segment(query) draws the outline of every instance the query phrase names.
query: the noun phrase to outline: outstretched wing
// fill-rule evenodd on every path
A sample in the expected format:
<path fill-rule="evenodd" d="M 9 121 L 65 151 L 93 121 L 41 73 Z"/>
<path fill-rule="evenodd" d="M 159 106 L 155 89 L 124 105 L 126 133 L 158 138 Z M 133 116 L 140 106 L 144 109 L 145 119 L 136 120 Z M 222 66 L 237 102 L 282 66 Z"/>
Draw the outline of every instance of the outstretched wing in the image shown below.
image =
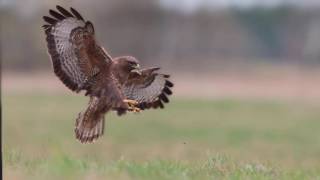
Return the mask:
<path fill-rule="evenodd" d="M 164 108 L 163 102 L 168 104 L 169 100 L 167 96 L 172 94 L 171 88 L 173 87 L 173 83 L 169 81 L 169 75 L 161 74 L 154 72 L 161 68 L 148 68 L 150 69 L 145 69 L 141 71 L 141 75 L 135 73 L 130 75 L 127 81 L 123 87 L 123 92 L 127 99 L 136 100 L 139 104 L 136 106 L 143 110 L 151 108 Z"/>
<path fill-rule="evenodd" d="M 80 14 L 74 9 L 70 7 L 70 12 L 60 6 L 56 6 L 58 11 L 49 10 L 51 17 L 45 15 L 43 18 L 46 23 L 43 27 L 45 29 L 48 51 L 50 55 L 55 73 L 65 85 L 73 91 L 88 90 L 88 82 L 101 71 L 104 66 L 108 66 L 111 62 L 111 58 L 96 42 L 94 36 L 94 29 L 92 23 L 84 20 Z"/>

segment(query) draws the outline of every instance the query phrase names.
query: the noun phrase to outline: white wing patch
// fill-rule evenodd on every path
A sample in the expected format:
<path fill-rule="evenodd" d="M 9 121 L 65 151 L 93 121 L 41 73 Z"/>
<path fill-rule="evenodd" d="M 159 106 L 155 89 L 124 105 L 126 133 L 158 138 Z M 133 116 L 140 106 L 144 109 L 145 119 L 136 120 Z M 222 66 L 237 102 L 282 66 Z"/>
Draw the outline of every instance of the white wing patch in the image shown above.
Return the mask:
<path fill-rule="evenodd" d="M 139 103 L 144 102 L 148 102 L 146 103 L 153 102 L 154 102 L 162 92 L 165 86 L 166 80 L 164 77 L 165 76 L 160 74 L 156 76 L 152 83 L 147 86 L 143 85 L 132 85 L 123 89 L 123 92 L 126 97 L 130 99 L 133 99 L 139 102 Z"/>
<path fill-rule="evenodd" d="M 54 26 L 52 27 L 51 34 L 53 35 L 56 47 L 56 50 L 59 55 L 60 53 L 60 58 L 61 68 L 70 79 L 77 84 L 79 89 L 85 82 L 87 78 L 86 77 L 81 71 L 79 65 L 78 67 L 79 60 L 75 54 L 74 47 L 70 40 L 71 31 L 78 27 L 84 27 L 85 23 L 83 21 L 75 19 L 76 18 L 67 18 L 59 22 Z"/>

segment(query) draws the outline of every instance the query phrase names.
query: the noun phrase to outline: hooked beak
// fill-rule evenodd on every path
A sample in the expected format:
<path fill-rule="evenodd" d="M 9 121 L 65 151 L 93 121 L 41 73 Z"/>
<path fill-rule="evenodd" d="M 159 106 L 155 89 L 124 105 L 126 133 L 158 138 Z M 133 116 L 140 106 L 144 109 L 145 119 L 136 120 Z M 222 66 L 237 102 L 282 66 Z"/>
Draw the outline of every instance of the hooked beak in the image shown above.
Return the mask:
<path fill-rule="evenodd" d="M 142 74 L 140 70 L 140 66 L 138 63 L 136 66 L 135 65 L 133 70 L 131 70 L 132 73 L 136 73 L 140 75 Z"/>
<path fill-rule="evenodd" d="M 141 65 L 137 64 L 133 67 L 136 69 L 140 69 L 140 66 Z"/>
<path fill-rule="evenodd" d="M 131 70 L 131 73 L 137 73 L 138 75 L 142 75 L 141 71 L 138 69 L 135 69 Z"/>

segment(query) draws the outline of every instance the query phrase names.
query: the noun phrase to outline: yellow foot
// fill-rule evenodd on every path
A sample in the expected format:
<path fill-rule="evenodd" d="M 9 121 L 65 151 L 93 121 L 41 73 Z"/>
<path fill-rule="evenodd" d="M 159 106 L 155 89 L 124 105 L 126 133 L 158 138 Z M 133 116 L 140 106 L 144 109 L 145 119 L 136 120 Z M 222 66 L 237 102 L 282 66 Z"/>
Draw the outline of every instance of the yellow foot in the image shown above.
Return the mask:
<path fill-rule="evenodd" d="M 140 112 L 141 110 L 141 109 L 136 107 L 136 105 L 140 104 L 137 102 L 138 101 L 128 99 L 124 99 L 126 100 L 123 100 L 123 102 L 127 103 L 129 107 L 128 110 L 134 112 Z"/>
<path fill-rule="evenodd" d="M 124 99 L 123 102 L 127 103 L 130 107 L 137 105 L 139 103 L 137 101 L 128 99 Z"/>
<path fill-rule="evenodd" d="M 140 108 L 134 107 L 130 107 L 128 110 L 135 113 L 138 113 L 142 110 Z"/>

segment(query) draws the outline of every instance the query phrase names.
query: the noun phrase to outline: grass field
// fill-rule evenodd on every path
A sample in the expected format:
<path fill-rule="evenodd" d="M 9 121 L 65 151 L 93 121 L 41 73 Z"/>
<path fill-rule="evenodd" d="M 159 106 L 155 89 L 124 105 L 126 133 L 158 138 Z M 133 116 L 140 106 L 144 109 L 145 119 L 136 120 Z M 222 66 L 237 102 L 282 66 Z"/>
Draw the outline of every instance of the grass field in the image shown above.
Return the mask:
<path fill-rule="evenodd" d="M 119 118 L 114 113 L 108 114 L 105 135 L 94 144 L 88 145 L 81 144 L 75 140 L 73 132 L 74 120 L 78 113 L 86 104 L 87 99 L 79 96 L 67 94 L 7 93 L 2 95 L 3 119 L 3 139 L 4 179 L 155 179 L 320 179 L 320 105 L 314 103 L 280 102 L 257 100 L 245 100 L 223 99 L 208 100 L 192 99 L 173 99 L 166 109 L 161 111 L 150 111 L 139 114 L 132 114 Z"/>

